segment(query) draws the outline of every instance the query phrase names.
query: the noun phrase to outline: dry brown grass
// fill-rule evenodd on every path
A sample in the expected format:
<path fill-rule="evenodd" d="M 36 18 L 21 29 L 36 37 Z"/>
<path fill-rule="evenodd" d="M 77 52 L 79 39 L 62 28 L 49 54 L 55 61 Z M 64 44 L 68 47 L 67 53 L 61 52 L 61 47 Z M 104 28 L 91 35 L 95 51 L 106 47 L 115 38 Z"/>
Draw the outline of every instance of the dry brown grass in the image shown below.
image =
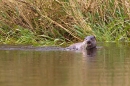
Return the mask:
<path fill-rule="evenodd" d="M 91 23 L 95 24 L 104 22 L 108 23 L 110 17 L 111 18 L 116 19 L 119 17 L 118 15 L 124 13 L 123 15 L 128 16 L 127 19 L 130 19 L 130 1 L 128 0 L 69 0 L 65 2 L 66 1 L 60 0 L 1 0 L 0 5 L 0 27 L 2 27 L 5 25 L 7 25 L 9 29 L 18 29 L 17 26 L 21 26 L 21 27 L 29 29 L 38 35 L 43 35 L 55 38 L 63 37 L 67 40 L 72 39 L 70 38 L 75 38 L 79 40 L 80 40 L 85 36 L 90 34 L 94 34 L 93 31 L 93 30 L 90 26 Z M 121 12 L 118 14 L 117 11 Z"/>

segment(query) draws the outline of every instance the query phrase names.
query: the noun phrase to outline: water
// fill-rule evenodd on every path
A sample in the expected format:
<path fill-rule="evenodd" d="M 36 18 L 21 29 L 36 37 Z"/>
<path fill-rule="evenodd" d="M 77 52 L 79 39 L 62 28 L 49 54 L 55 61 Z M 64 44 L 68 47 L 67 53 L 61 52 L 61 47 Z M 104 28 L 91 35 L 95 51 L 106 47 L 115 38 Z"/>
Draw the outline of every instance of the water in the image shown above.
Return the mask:
<path fill-rule="evenodd" d="M 118 44 L 114 43 L 109 43 L 103 44 L 105 43 L 101 43 L 97 45 L 101 45 L 104 48 L 100 48 L 95 51 L 94 50 L 94 55 L 87 55 L 84 53 L 70 51 L 59 51 L 61 50 L 56 51 L 52 50 L 51 51 L 47 51 L 37 50 L 39 51 L 33 50 L 28 50 L 10 49 L 6 47 L 6 49 L 5 50 L 3 46 L 1 50 L 0 51 L 0 86 L 129 86 L 130 84 L 130 43 L 122 43 Z"/>

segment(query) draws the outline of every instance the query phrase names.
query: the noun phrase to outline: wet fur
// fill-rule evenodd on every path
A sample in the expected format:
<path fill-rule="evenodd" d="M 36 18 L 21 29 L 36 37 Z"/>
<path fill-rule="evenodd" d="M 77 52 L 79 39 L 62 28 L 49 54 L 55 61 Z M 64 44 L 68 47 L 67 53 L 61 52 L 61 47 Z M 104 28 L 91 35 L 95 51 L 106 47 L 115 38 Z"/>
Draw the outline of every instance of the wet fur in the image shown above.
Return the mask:
<path fill-rule="evenodd" d="M 97 47 L 96 46 L 96 38 L 93 36 L 87 36 L 84 40 L 83 42 L 76 43 L 71 45 L 68 47 L 67 48 L 67 49 L 72 50 L 81 50 L 79 51 L 87 50 L 93 48 Z M 89 44 L 88 42 L 89 40 L 90 42 Z M 89 45 L 90 44 L 90 47 Z"/>

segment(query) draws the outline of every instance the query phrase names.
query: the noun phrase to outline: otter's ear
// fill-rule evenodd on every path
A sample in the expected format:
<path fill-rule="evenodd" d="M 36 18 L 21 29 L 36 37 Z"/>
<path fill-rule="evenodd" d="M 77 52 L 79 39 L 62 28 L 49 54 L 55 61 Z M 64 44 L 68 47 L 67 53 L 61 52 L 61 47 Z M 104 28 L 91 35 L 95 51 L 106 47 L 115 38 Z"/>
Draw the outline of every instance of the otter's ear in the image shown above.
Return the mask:
<path fill-rule="evenodd" d="M 97 39 L 95 38 L 97 37 L 93 36 L 94 39 Z"/>

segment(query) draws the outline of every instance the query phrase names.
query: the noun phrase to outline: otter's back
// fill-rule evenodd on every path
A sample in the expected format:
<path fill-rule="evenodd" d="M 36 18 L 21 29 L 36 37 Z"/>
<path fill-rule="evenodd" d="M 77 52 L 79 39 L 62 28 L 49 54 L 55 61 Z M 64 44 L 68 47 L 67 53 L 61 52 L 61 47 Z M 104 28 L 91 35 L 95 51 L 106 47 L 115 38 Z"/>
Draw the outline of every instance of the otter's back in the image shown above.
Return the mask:
<path fill-rule="evenodd" d="M 71 49 L 79 50 L 81 48 L 82 42 L 78 43 L 76 43 L 69 46 L 68 48 Z"/>

